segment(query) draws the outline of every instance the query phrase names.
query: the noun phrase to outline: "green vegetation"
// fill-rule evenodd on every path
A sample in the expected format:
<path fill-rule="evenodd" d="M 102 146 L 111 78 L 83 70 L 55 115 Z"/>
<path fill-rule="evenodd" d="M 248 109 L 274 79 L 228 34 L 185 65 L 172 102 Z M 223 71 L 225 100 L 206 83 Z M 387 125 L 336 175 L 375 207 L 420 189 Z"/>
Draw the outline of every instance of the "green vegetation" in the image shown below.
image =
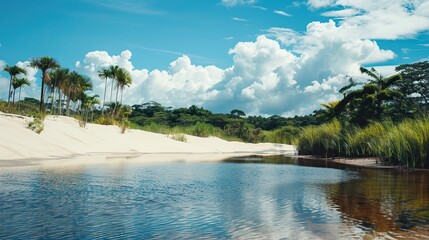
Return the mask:
<path fill-rule="evenodd" d="M 44 116 L 41 114 L 37 116 L 34 116 L 33 121 L 29 122 L 28 124 L 28 128 L 37 133 L 38 134 L 39 134 L 44 130 L 44 126 L 43 122 Z"/>
<path fill-rule="evenodd" d="M 369 79 L 349 78 L 349 83 L 338 91 L 344 96 L 341 100 L 323 104 L 323 109 L 317 110 L 306 116 L 284 117 L 276 115 L 267 117 L 261 116 L 247 116 L 242 110 L 234 109 L 228 114 L 216 114 L 195 105 L 185 108 L 173 109 L 153 101 L 129 106 L 122 104 L 125 88 L 130 86 L 132 81 L 130 73 L 118 66 L 109 66 L 99 71 L 98 76 L 104 82 L 103 100 L 100 104 L 99 95 L 90 96 L 86 93 L 92 90 L 92 84 L 89 78 L 64 68 L 54 59 L 49 57 L 41 57 L 31 61 L 30 65 L 42 71 L 42 86 L 40 100 L 29 98 L 21 99 L 20 90 L 30 83 L 22 76 L 26 71 L 18 66 L 6 66 L 3 70 L 9 73 L 10 79 L 8 102 L 0 102 L 0 111 L 36 117 L 29 127 L 40 133 L 43 129 L 43 119 L 36 116 L 46 113 L 77 117 L 82 127 L 88 122 L 109 125 L 118 125 L 124 134 L 127 128 L 135 128 L 164 134 L 178 141 L 187 141 L 185 134 L 203 137 L 216 136 L 224 139 L 255 143 L 266 142 L 293 144 L 297 146 L 300 154 L 309 154 L 330 157 L 378 157 L 386 163 L 414 167 L 429 167 L 429 123 L 427 111 L 429 104 L 429 62 L 400 65 L 396 69 L 400 74 L 384 77 L 374 69 L 360 68 L 362 73 Z M 19 90 L 18 101 L 15 103 L 15 94 Z"/>
<path fill-rule="evenodd" d="M 320 155 L 328 157 L 340 156 L 341 157 L 379 157 L 383 162 L 394 165 L 401 165 L 414 168 L 418 167 L 425 168 L 429 166 L 429 119 L 425 118 L 411 120 L 406 120 L 396 125 L 391 121 L 375 122 L 363 128 L 348 125 L 341 125 L 336 119 L 332 122 L 318 126 L 310 126 L 303 129 L 303 133 L 297 138 L 298 145 L 298 149 L 301 154 L 309 154 Z"/>
<path fill-rule="evenodd" d="M 401 65 L 395 69 L 401 73 L 385 78 L 373 69 L 361 68 L 361 72 L 369 76 L 369 80 L 363 83 L 350 78 L 350 83 L 339 91 L 344 94 L 343 100 L 324 105 L 326 109 L 322 114 L 330 121 L 316 126 L 310 126 L 303 128 L 302 133 L 296 139 L 300 154 L 310 154 L 328 157 L 376 157 L 388 164 L 410 167 L 429 168 L 429 123 L 427 112 L 429 89 L 427 85 L 429 81 L 429 65 L 426 61 L 420 63 Z"/>

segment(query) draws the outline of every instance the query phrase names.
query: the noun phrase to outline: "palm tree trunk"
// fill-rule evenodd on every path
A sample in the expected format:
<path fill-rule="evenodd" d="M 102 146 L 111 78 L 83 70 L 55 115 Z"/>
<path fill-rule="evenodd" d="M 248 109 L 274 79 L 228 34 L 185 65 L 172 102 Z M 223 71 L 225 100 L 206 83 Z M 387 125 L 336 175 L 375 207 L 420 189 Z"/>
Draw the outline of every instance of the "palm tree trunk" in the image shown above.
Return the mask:
<path fill-rule="evenodd" d="M 15 92 L 16 92 L 14 88 L 13 93 L 13 106 L 15 103 Z"/>
<path fill-rule="evenodd" d="M 104 117 L 104 111 L 105 101 L 107 86 L 107 79 L 105 79 L 105 87 L 103 100 L 102 109 L 102 114 Z"/>
<path fill-rule="evenodd" d="M 61 92 L 60 88 L 58 92 L 59 96 L 59 104 L 58 102 L 59 115 L 63 114 L 62 113 L 62 99 Z"/>
<path fill-rule="evenodd" d="M 9 87 L 8 94 L 8 105 L 9 107 L 10 100 L 11 90 L 13 78 L 11 74 Z"/>
<path fill-rule="evenodd" d="M 114 80 L 112 77 L 112 82 L 111 91 L 110 98 L 110 102 L 112 102 L 112 98 L 114 85 Z"/>
<path fill-rule="evenodd" d="M 71 98 L 67 97 L 66 108 L 66 115 L 69 116 L 70 114 L 70 99 Z"/>
<path fill-rule="evenodd" d="M 116 114 L 118 102 L 117 98 L 118 99 L 119 88 L 117 86 L 116 98 L 114 108 L 114 112 L 113 110 L 112 117 L 115 113 Z"/>
<path fill-rule="evenodd" d="M 21 91 L 22 85 L 19 89 L 19 93 L 18 104 L 18 110 L 20 110 L 20 101 Z"/>
<path fill-rule="evenodd" d="M 122 105 L 123 96 L 124 88 L 122 88 L 121 91 L 121 97 L 120 104 Z"/>
<path fill-rule="evenodd" d="M 55 114 L 55 99 L 56 87 L 54 87 L 53 92 L 52 104 L 51 108 L 52 110 L 52 114 Z"/>
<path fill-rule="evenodd" d="M 44 81 L 45 71 L 42 70 L 42 83 L 41 90 L 40 105 L 39 110 L 40 112 L 44 112 L 45 111 L 44 106 L 44 89 L 45 85 Z"/>

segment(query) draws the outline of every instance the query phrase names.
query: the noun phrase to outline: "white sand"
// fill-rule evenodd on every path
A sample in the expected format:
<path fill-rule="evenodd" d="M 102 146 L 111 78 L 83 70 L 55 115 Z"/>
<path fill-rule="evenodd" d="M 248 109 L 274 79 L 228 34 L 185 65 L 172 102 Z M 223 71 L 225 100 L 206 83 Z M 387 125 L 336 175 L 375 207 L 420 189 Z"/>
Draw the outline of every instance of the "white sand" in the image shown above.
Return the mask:
<path fill-rule="evenodd" d="M 124 135 L 120 133 L 120 128 L 116 126 L 105 126 L 93 124 L 87 124 L 85 128 L 81 128 L 75 119 L 61 116 L 47 116 L 44 121 L 45 128 L 43 132 L 38 134 L 27 128 L 28 123 L 33 119 L 15 115 L 0 113 L 0 167 L 11 166 L 52 165 L 85 164 L 129 162 L 142 162 L 189 161 L 214 161 L 236 156 L 294 154 L 294 149 L 292 145 L 266 143 L 254 144 L 225 141 L 215 137 L 203 138 L 186 135 L 187 142 L 182 142 L 171 139 L 165 135 L 136 130 L 127 130 Z"/>

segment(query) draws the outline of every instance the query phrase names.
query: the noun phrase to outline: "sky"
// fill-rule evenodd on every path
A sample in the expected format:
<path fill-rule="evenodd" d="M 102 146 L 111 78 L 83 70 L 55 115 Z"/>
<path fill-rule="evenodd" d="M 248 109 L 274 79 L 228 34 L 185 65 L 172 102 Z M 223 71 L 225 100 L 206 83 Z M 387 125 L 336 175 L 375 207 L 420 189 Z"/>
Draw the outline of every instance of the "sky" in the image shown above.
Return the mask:
<path fill-rule="evenodd" d="M 320 104 L 342 99 L 338 91 L 347 81 L 347 76 L 360 78 L 359 66 L 374 67 L 386 76 L 394 73 L 394 67 L 401 64 L 429 60 L 429 0 L 305 0 L 297 1 L 275 0 L 49 0 L 41 1 L 25 0 L 4 1 L 0 10 L 0 70 L 5 64 L 24 67 L 32 86 L 22 88 L 22 97 L 40 97 L 40 72 L 28 66 L 28 61 L 41 56 L 52 56 L 64 67 L 90 77 L 94 85 L 93 94 L 103 95 L 105 82 L 98 78 L 97 71 L 110 65 L 118 65 L 128 70 L 133 78 L 133 84 L 124 92 L 124 103 L 137 104 L 149 101 L 156 101 L 166 106 L 179 107 L 200 106 L 215 112 L 227 113 L 234 109 L 241 109 L 248 115 L 274 115 L 291 116 L 308 114 L 320 108 Z M 0 72 L 0 99 L 7 99 L 8 73 Z"/>

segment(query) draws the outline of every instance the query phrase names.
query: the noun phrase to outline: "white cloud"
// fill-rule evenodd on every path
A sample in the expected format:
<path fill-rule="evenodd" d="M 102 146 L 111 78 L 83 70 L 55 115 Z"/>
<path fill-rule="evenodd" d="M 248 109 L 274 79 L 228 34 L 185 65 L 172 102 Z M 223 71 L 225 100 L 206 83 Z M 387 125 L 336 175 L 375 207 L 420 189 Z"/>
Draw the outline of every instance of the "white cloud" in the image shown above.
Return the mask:
<path fill-rule="evenodd" d="M 351 17 L 360 14 L 360 11 L 355 9 L 350 8 L 350 9 L 337 10 L 325 12 L 321 14 L 322 16 L 329 17 L 342 18 L 347 17 Z"/>
<path fill-rule="evenodd" d="M 267 31 L 269 37 L 259 36 L 254 42 L 239 42 L 229 52 L 233 60 L 232 66 L 222 69 L 212 66 L 200 66 L 192 64 L 191 59 L 187 56 L 182 56 L 173 61 L 166 70 L 156 69 L 152 71 L 134 68 L 131 60 L 132 54 L 127 50 L 118 55 L 110 55 L 106 52 L 100 51 L 89 52 L 83 61 L 77 63 L 77 68 L 91 77 L 94 83 L 96 93 L 101 96 L 104 88 L 104 82 L 99 80 L 97 74 L 98 70 L 111 64 L 116 64 L 129 70 L 133 77 L 133 84 L 126 91 L 124 98 L 126 103 L 140 103 L 148 101 L 156 101 L 162 104 L 177 107 L 184 107 L 194 104 L 201 106 L 215 112 L 228 112 L 232 109 L 238 108 L 251 115 L 256 114 L 278 114 L 290 116 L 310 113 L 314 110 L 320 108 L 320 104 L 339 99 L 338 89 L 347 82 L 346 75 L 359 76 L 359 65 L 382 62 L 396 57 L 392 51 L 380 49 L 375 41 L 357 38 L 349 35 L 345 35 L 341 27 L 336 25 L 333 21 L 323 23 L 315 22 L 308 24 L 306 32 L 301 34 L 285 28 L 272 28 Z M 281 47 L 285 45 L 288 49 Z"/>
<path fill-rule="evenodd" d="M 264 11 L 269 10 L 267 8 L 260 6 L 252 6 L 252 8 L 254 8 Z"/>
<path fill-rule="evenodd" d="M 333 77 L 328 77 L 327 79 L 323 79 L 321 84 L 317 81 L 312 81 L 312 85 L 305 87 L 304 92 L 305 93 L 315 93 L 321 91 L 333 90 L 333 92 L 338 92 L 338 90 L 346 84 L 348 80 L 348 76 L 341 74 L 338 75 Z"/>
<path fill-rule="evenodd" d="M 276 13 L 276 14 L 284 16 L 289 17 L 292 15 L 283 11 L 277 10 L 275 10 L 274 13 Z"/>
<path fill-rule="evenodd" d="M 36 80 L 36 75 L 38 71 L 38 69 L 36 68 L 30 67 L 30 62 L 28 61 L 23 62 L 19 61 L 16 65 L 17 66 L 24 69 L 26 72 L 25 77 L 31 82 L 31 84 L 35 84 Z M 24 77 L 24 76 L 17 76 L 20 77 Z"/>
<path fill-rule="evenodd" d="M 343 18 L 340 24 L 341 31 L 345 34 L 363 39 L 386 39 L 390 40 L 406 38 L 410 38 L 424 31 L 429 30 L 429 2 L 420 0 L 380 0 L 376 1 L 370 0 L 362 0 L 358 1 L 352 0 L 310 0 L 306 3 L 312 8 L 331 7 L 335 8 L 342 7 L 344 10 L 335 10 L 322 13 L 322 15 L 332 17 L 339 17 Z"/>
<path fill-rule="evenodd" d="M 249 5 L 253 4 L 257 2 L 257 0 L 222 0 L 221 3 L 223 5 L 228 7 L 232 7 L 242 5 Z"/>
<path fill-rule="evenodd" d="M 235 39 L 235 38 L 231 36 L 229 37 L 222 38 L 225 40 L 231 40 Z"/>
<path fill-rule="evenodd" d="M 331 5 L 336 1 L 334 0 L 308 0 L 307 4 L 312 8 L 318 9 L 319 8 L 327 7 Z"/>
<path fill-rule="evenodd" d="M 287 28 L 286 28 L 273 27 L 267 30 L 266 31 L 268 36 L 276 39 L 282 43 L 287 46 L 296 44 L 298 41 L 300 37 L 300 34 L 291 29 Z"/>
<path fill-rule="evenodd" d="M 215 112 L 228 112 L 232 109 L 241 109 L 250 115 L 257 114 L 269 115 L 274 114 L 289 116 L 307 114 L 320 107 L 320 103 L 325 103 L 339 99 L 338 89 L 347 82 L 346 76 L 360 76 L 359 65 L 384 62 L 395 57 L 393 51 L 381 49 L 375 41 L 356 37 L 345 33 L 342 25 L 336 25 L 334 21 L 309 23 L 304 33 L 299 33 L 287 28 L 272 28 L 267 30 L 267 36 L 260 36 L 250 42 L 239 42 L 229 51 L 234 63 L 223 70 L 215 66 L 204 66 L 192 64 L 190 56 L 183 55 L 172 61 L 168 68 L 151 70 L 134 68 L 131 51 L 126 50 L 117 55 L 112 55 L 105 51 L 89 51 L 82 60 L 76 62 L 76 69 L 92 79 L 95 93 L 103 97 L 105 82 L 98 78 L 98 71 L 110 65 L 118 65 L 128 70 L 132 74 L 133 84 L 124 92 L 124 103 L 131 104 L 156 101 L 164 105 L 176 107 L 186 107 L 193 104 L 204 107 Z M 106 100 L 110 99 L 110 85 L 109 83 Z M 386 67 L 382 72 L 389 72 Z M 36 75 L 35 71 L 29 74 Z M 1 80 L 0 84 L 7 81 Z"/>
<path fill-rule="evenodd" d="M 180 57 L 171 63 L 168 70 L 154 70 L 149 72 L 147 69 L 135 69 L 131 61 L 131 52 L 127 50 L 118 55 L 111 56 L 106 52 L 96 51 L 87 53 L 82 63 L 78 64 L 78 70 L 91 77 L 94 85 L 94 92 L 102 97 L 104 90 L 104 81 L 99 80 L 97 72 L 101 69 L 110 65 L 118 65 L 130 71 L 133 81 L 130 87 L 124 92 L 124 102 L 129 104 L 142 103 L 148 101 L 157 101 L 163 104 L 177 107 L 184 106 L 188 106 L 194 104 L 201 105 L 210 98 L 216 92 L 210 93 L 208 89 L 222 79 L 223 74 L 223 70 L 213 66 L 205 66 L 207 67 L 193 65 L 189 57 L 185 56 Z M 110 95 L 110 85 L 109 83 L 106 100 L 109 101 Z"/>
<path fill-rule="evenodd" d="M 249 21 L 249 20 L 241 18 L 235 17 L 233 17 L 232 20 L 245 22 Z"/>
<path fill-rule="evenodd" d="M 429 47 L 429 44 L 420 44 L 420 46 L 427 47 Z"/>

